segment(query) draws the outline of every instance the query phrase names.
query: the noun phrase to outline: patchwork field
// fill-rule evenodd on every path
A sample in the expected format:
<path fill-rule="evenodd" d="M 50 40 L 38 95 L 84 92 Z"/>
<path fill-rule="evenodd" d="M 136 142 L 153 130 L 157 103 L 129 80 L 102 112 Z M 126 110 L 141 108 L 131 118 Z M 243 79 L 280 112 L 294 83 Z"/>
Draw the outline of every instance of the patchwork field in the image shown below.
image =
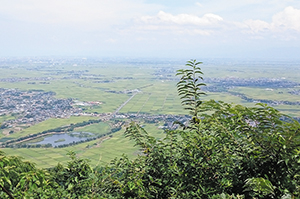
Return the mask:
<path fill-rule="evenodd" d="M 55 128 L 99 118 L 99 114 L 112 114 L 120 107 L 119 113 L 124 114 L 128 113 L 158 115 L 166 114 L 181 115 L 189 114 L 182 107 L 177 93 L 176 86 L 178 79 L 175 75 L 177 69 L 184 67 L 185 62 L 159 63 L 136 62 L 128 63 L 92 61 L 87 62 L 71 60 L 62 63 L 49 61 L 41 62 L 14 62 L 10 64 L 0 64 L 0 88 L 11 89 L 18 89 L 24 91 L 34 90 L 55 92 L 55 97 L 65 99 L 71 98 L 81 103 L 94 103 L 90 105 L 79 105 L 83 112 L 95 114 L 97 116 L 73 116 L 69 118 L 53 118 L 9 134 L 9 129 L 0 129 L 0 143 L 9 140 Z M 250 106 L 255 106 L 255 100 L 286 101 L 292 104 L 282 103 L 273 106 L 292 117 L 300 117 L 300 91 L 300 63 L 270 62 L 237 62 L 208 60 L 201 67 L 204 73 L 204 82 L 209 81 L 208 85 L 216 90 L 207 90 L 207 95 L 203 96 L 203 100 L 211 99 Z M 35 162 L 40 167 L 50 167 L 55 165 L 59 162 L 64 163 L 68 162 L 67 152 L 73 150 L 81 157 L 90 159 L 93 166 L 107 163 L 114 158 L 126 153 L 130 157 L 134 157 L 138 151 L 133 142 L 123 137 L 124 127 L 123 129 L 107 137 L 63 148 L 0 148 L 8 154 L 22 156 L 27 160 Z M 84 126 L 80 131 L 102 134 L 109 132 L 112 128 L 108 122 Z M 161 123 L 145 124 L 145 126 L 154 137 L 160 138 L 165 135 L 158 127 Z M 11 113 L 0 115 L 0 124 L 21 116 Z M 256 82 L 271 82 L 277 80 L 278 86 L 269 87 L 263 85 L 257 86 Z M 230 84 L 235 81 L 239 83 L 250 82 L 247 86 Z M 283 83 L 284 87 L 280 87 Z"/>
<path fill-rule="evenodd" d="M 84 143 L 69 147 L 63 148 L 19 148 L 21 149 L 2 148 L 1 150 L 10 155 L 15 155 L 23 157 L 26 160 L 36 163 L 38 167 L 45 168 L 52 167 L 59 163 L 66 164 L 69 160 L 67 155 L 68 151 L 75 151 L 79 157 L 89 159 L 92 166 L 103 165 L 108 163 L 116 157 L 119 157 L 123 154 L 125 154 L 132 158 L 138 153 L 138 148 L 134 146 L 134 142 L 124 136 L 124 129 L 123 129 L 113 134 L 113 137 L 104 140 L 100 139 L 93 141 Z M 164 135 L 163 131 L 157 128 L 157 126 L 149 124 L 147 124 L 143 127 L 154 136 L 161 139 Z M 97 131 L 102 131 L 98 129 Z"/>

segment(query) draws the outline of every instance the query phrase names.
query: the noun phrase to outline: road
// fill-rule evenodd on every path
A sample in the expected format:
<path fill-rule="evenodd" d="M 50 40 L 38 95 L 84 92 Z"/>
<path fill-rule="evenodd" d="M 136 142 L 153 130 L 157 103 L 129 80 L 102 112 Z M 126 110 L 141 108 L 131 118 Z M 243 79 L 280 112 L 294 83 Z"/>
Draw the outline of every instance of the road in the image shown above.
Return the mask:
<path fill-rule="evenodd" d="M 115 112 L 114 111 L 113 116 L 116 115 L 128 102 L 139 92 L 135 92 L 131 97 L 124 102 L 121 106 L 117 108 Z"/>

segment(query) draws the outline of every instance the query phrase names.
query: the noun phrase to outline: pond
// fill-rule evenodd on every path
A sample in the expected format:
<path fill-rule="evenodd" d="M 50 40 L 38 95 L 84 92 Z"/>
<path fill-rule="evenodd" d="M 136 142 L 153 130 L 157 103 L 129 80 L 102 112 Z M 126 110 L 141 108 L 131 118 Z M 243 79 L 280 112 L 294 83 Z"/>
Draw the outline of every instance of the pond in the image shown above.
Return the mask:
<path fill-rule="evenodd" d="M 66 133 L 60 134 L 54 134 L 48 137 L 45 137 L 43 141 L 38 142 L 34 143 L 30 143 L 35 145 L 38 144 L 52 144 L 53 147 L 71 143 L 75 142 L 84 141 L 88 139 L 93 137 L 94 134 L 87 132 L 74 132 L 70 134 Z"/>

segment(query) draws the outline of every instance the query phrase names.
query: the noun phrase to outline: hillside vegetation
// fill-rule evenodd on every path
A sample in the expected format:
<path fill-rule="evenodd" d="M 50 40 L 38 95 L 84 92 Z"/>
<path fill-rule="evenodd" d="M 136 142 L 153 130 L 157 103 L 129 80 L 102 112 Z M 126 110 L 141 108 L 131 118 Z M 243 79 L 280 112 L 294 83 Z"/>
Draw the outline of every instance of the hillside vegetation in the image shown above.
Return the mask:
<path fill-rule="evenodd" d="M 128 138 L 134 140 L 136 145 L 140 148 L 140 155 L 133 159 L 124 156 L 117 158 L 105 167 L 92 168 L 87 160 L 76 157 L 75 152 L 69 152 L 70 160 L 67 165 L 59 165 L 48 169 L 39 169 L 32 163 L 22 161 L 20 157 L 9 156 L 0 151 L 0 198 L 141 198 L 296 198 L 300 197 L 300 143 L 300 124 L 295 120 L 266 105 L 261 103 L 254 107 L 246 107 L 213 100 L 207 101 L 202 101 L 203 92 L 201 88 L 206 85 L 202 82 L 202 73 L 199 67 L 201 63 L 195 60 L 187 61 L 186 69 L 178 70 L 177 75 L 181 77 L 177 85 L 178 93 L 184 107 L 190 112 L 191 118 L 189 122 L 184 124 L 174 121 L 174 125 L 178 125 L 177 130 L 166 130 L 164 139 L 157 139 L 151 136 L 139 125 L 132 122 L 124 133 Z"/>

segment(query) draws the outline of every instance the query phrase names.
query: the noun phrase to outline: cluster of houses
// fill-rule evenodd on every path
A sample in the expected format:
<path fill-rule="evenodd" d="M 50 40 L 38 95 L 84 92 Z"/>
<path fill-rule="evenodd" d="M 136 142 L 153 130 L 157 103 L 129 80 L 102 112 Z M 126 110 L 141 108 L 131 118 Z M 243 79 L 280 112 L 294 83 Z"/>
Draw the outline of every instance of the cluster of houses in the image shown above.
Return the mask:
<path fill-rule="evenodd" d="M 43 81 L 44 85 L 45 83 L 46 82 L 54 79 L 51 77 L 10 77 L 8 78 L 2 78 L 1 77 L 0 82 L 8 82 L 12 83 L 14 82 L 29 81 Z M 33 84 L 33 82 L 29 82 L 29 84 Z"/>
<path fill-rule="evenodd" d="M 26 91 L 22 91 L 14 89 L 6 89 L 0 88 L 0 115 L 10 115 L 14 117 L 14 119 L 8 120 L 2 124 L 2 128 L 12 126 L 18 124 L 34 124 L 46 120 L 50 118 L 66 118 L 81 113 L 81 109 L 73 107 L 72 104 L 73 103 L 72 99 L 58 99 L 54 97 L 55 93 L 53 92 Z"/>
<path fill-rule="evenodd" d="M 292 88 L 300 85 L 299 83 L 286 80 L 285 78 L 249 78 L 249 79 L 233 77 L 228 77 L 224 78 L 205 78 L 205 83 L 212 84 L 218 86 L 233 87 L 231 86 L 252 87 L 260 87 L 279 88 Z"/>
<path fill-rule="evenodd" d="M 165 129 L 175 129 L 179 126 L 173 122 L 178 122 L 182 124 L 186 124 L 191 118 L 191 116 L 187 115 L 170 115 L 164 114 L 154 115 L 142 113 L 118 113 L 118 114 L 111 116 L 114 118 L 122 119 L 126 118 L 130 120 L 138 120 L 142 119 L 143 120 L 147 123 L 158 123 L 163 122 L 163 125 L 158 127 L 158 128 Z"/>
<path fill-rule="evenodd" d="M 288 92 L 289 93 L 293 95 L 300 95 L 300 89 L 293 89 Z"/>

